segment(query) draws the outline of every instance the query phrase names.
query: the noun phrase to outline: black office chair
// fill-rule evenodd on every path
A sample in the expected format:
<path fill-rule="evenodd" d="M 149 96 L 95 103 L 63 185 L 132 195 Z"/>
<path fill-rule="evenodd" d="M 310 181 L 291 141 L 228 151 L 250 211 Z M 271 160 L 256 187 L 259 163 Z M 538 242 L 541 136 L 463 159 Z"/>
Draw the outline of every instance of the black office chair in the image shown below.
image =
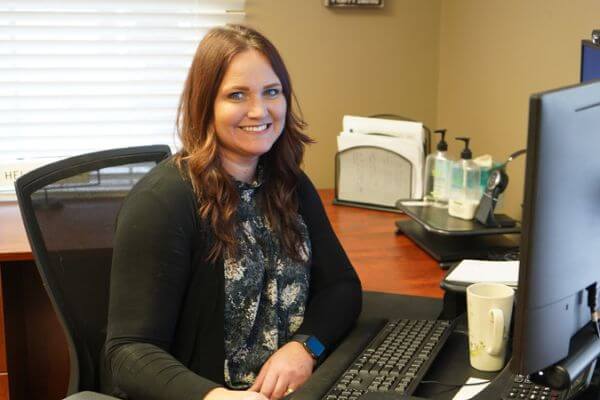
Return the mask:
<path fill-rule="evenodd" d="M 99 389 L 99 359 L 106 336 L 109 283 L 115 221 L 123 200 L 133 185 L 153 167 L 171 154 L 169 147 L 164 145 L 154 145 L 102 151 L 69 158 L 41 167 L 20 177 L 15 185 L 19 205 L 36 264 L 44 285 L 66 334 L 70 356 L 69 400 L 112 399 L 110 397 L 90 392 Z"/>

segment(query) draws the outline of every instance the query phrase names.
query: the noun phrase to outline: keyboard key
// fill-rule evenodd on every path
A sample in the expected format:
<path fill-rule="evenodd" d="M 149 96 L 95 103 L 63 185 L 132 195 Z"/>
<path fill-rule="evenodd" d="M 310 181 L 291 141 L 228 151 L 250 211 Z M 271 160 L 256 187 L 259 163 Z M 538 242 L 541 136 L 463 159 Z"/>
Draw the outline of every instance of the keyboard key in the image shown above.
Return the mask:
<path fill-rule="evenodd" d="M 530 400 L 558 400 L 562 392 L 560 391 L 552 391 L 549 387 L 539 384 L 535 384 L 525 376 L 521 375 L 515 375 L 513 379 L 514 382 L 511 388 L 508 389 L 502 398 L 505 400 L 517 399 Z"/>
<path fill-rule="evenodd" d="M 422 379 L 428 367 L 447 338 L 451 330 L 452 325 L 449 321 L 401 320 L 388 323 L 371 343 L 354 361 L 333 389 L 329 391 L 323 399 L 328 400 L 358 400 L 366 392 L 385 392 L 411 395 L 417 385 L 411 383 Z"/>

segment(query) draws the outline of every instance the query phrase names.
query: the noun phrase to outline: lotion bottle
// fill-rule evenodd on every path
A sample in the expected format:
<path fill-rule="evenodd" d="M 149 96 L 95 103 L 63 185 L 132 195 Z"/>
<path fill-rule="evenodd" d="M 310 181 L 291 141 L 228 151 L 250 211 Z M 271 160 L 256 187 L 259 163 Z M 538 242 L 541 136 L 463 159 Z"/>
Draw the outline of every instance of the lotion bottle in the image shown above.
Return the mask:
<path fill-rule="evenodd" d="M 464 142 L 465 146 L 461 153 L 461 159 L 452 164 L 451 175 L 451 184 L 448 211 L 450 215 L 456 217 L 467 220 L 473 219 L 481 197 L 480 184 L 480 168 L 472 161 L 472 153 L 469 147 L 470 138 L 464 137 L 455 138 Z"/>
<path fill-rule="evenodd" d="M 436 152 L 428 155 L 425 164 L 425 180 L 424 184 L 425 192 L 424 200 L 427 203 L 437 207 L 444 208 L 448 206 L 451 161 L 447 155 L 448 144 L 445 140 L 446 129 L 440 129 L 433 132 L 441 134 L 441 138 L 436 147 Z"/>

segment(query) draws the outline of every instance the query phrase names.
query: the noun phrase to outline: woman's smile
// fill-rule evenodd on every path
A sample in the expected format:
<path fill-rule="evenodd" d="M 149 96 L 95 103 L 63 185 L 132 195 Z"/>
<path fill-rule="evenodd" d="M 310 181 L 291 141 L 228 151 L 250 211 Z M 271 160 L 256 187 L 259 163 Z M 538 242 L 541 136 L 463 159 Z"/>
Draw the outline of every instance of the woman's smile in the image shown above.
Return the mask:
<path fill-rule="evenodd" d="M 267 124 L 256 125 L 252 125 L 240 126 L 241 129 L 247 132 L 260 133 L 265 133 L 266 130 L 272 126 L 272 123 L 265 123 Z"/>

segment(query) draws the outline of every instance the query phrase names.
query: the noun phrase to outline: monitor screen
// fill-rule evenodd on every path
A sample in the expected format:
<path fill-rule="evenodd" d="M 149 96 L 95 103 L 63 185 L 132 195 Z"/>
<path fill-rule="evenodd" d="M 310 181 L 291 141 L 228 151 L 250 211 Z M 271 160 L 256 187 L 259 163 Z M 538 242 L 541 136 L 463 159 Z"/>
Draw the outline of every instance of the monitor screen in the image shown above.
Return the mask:
<path fill-rule="evenodd" d="M 600 45 L 595 45 L 592 41 L 584 40 L 583 39 L 581 47 L 581 62 L 580 81 L 585 82 L 597 79 L 600 79 Z"/>
<path fill-rule="evenodd" d="M 555 364 L 568 355 L 571 337 L 590 321 L 591 314 L 587 304 L 586 287 L 600 281 L 600 259 L 597 252 L 600 247 L 600 80 L 574 86 L 532 95 L 530 101 L 525 188 L 520 258 L 519 287 L 517 295 L 511 369 L 516 373 L 530 374 Z"/>

